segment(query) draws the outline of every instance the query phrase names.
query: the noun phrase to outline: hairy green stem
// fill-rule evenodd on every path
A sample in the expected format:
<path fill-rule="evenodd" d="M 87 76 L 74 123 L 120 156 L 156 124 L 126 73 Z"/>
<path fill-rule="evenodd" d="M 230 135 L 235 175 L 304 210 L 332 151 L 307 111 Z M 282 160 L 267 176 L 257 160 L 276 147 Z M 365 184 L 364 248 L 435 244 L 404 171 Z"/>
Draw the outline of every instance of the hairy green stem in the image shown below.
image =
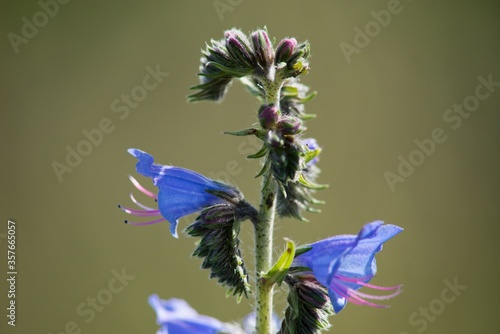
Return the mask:
<path fill-rule="evenodd" d="M 270 334 L 272 317 L 273 291 L 273 285 L 268 283 L 265 277 L 261 276 L 271 269 L 272 261 L 272 253 L 274 221 L 276 202 L 276 188 L 271 171 L 264 173 L 262 194 L 258 217 L 258 221 L 255 227 L 256 248 L 255 252 L 256 256 L 256 305 L 257 309 L 256 330 L 257 334 Z"/>
<path fill-rule="evenodd" d="M 271 269 L 272 263 L 273 239 L 274 221 L 276 208 L 277 186 L 270 168 L 263 176 L 260 206 L 255 227 L 256 284 L 256 334 L 270 334 L 273 309 L 273 284 L 270 284 L 263 275 Z M 266 78 L 261 78 L 265 93 L 266 104 L 274 104 L 279 110 L 280 98 L 280 91 L 284 80 L 280 72 L 271 72 Z"/>

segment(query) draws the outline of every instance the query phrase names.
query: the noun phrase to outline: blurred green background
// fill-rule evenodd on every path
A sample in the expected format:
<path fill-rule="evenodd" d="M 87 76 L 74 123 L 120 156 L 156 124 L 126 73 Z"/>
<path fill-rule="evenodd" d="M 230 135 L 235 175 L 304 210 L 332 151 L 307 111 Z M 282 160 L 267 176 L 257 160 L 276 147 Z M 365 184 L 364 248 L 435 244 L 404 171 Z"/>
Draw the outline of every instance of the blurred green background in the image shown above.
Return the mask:
<path fill-rule="evenodd" d="M 0 131 L 2 145 L 0 266 L 6 277 L 6 222 L 12 218 L 17 224 L 17 326 L 6 326 L 7 291 L 4 279 L 0 288 L 1 333 L 106 333 L 156 333 L 155 315 L 146 302 L 149 295 L 156 292 L 163 298 L 182 297 L 200 312 L 227 321 L 240 319 L 250 311 L 252 302 L 238 304 L 200 268 L 200 261 L 190 257 L 196 240 L 183 235 L 177 240 L 171 237 L 166 223 L 145 227 L 126 226 L 122 220 L 129 218 L 115 206 L 119 203 L 130 206 L 128 192 L 135 191 L 126 176 L 135 173 L 135 159 L 125 151 L 134 146 L 153 154 L 159 163 L 182 166 L 236 183 L 252 203 L 258 204 L 258 163 L 244 159 L 254 145 L 249 139 L 223 136 L 220 132 L 248 127 L 254 122 L 258 103 L 236 82 L 223 103 L 187 104 L 188 87 L 196 84 L 201 49 L 210 38 L 220 39 L 224 30 L 236 26 L 247 32 L 265 25 L 276 40 L 289 36 L 310 41 L 312 49 L 311 70 L 301 81 L 320 93 L 305 109 L 319 118 L 308 122 L 307 136 L 316 137 L 322 147 L 320 181 L 331 186 L 316 197 L 326 201 L 322 214 L 309 214 L 310 224 L 286 219 L 278 222 L 275 241 L 280 250 L 285 236 L 304 244 L 336 234 L 357 233 L 363 224 L 378 219 L 402 226 L 406 231 L 386 244 L 378 259 L 379 273 L 372 283 L 382 285 L 405 284 L 405 293 L 388 302 L 393 307 L 383 310 L 349 304 L 333 321 L 332 333 L 499 333 L 498 239 L 500 181 L 499 128 L 500 86 L 478 88 L 483 100 L 474 99 L 480 76 L 500 83 L 500 7 L 497 1 L 458 2 L 454 1 L 346 1 L 218 1 L 74 1 L 49 8 L 53 15 L 38 14 L 43 10 L 37 1 L 1 2 L 2 66 L 0 99 L 2 104 Z M 98 145 L 92 145 L 87 156 L 59 180 L 53 168 L 54 161 L 66 165 L 67 146 L 75 150 L 85 137 L 82 131 L 96 129 L 103 120 L 111 124 Z M 142 84 L 148 66 L 169 74 L 127 114 L 112 112 L 112 103 Z M 384 173 L 398 173 L 399 157 L 417 159 L 418 167 L 390 188 Z M 415 140 L 425 141 L 437 127 L 442 129 L 447 140 L 436 144 L 433 154 L 420 158 Z M 446 279 L 467 287 L 450 304 L 441 301 Z M 242 232 L 247 263 L 252 268 L 252 229 L 247 223 Z M 123 288 L 109 294 L 113 275 L 124 270 L 130 277 Z M 446 110 L 465 101 L 475 110 L 464 118 Z M 383 27 L 373 18 L 388 7 L 398 12 Z M 108 303 L 94 312 L 88 301 L 97 296 Z M 355 40 L 356 28 L 363 30 L 370 29 L 369 41 Z M 357 46 L 357 51 L 346 58 L 339 45 Z M 278 289 L 275 296 L 279 308 L 284 306 L 286 294 Z M 27 21 L 40 24 L 37 32 L 24 27 Z M 180 229 L 184 229 L 193 217 L 181 221 Z"/>

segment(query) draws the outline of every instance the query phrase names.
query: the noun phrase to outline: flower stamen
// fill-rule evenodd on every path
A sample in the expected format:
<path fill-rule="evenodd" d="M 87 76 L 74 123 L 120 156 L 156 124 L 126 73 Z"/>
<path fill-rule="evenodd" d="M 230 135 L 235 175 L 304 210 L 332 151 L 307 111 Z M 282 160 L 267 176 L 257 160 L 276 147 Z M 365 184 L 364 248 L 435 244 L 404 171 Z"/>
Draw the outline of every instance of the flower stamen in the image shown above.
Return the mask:
<path fill-rule="evenodd" d="M 153 209 L 143 210 L 132 209 L 118 205 L 118 207 L 124 211 L 126 213 L 136 216 L 155 216 L 160 215 L 160 211 L 158 210 Z"/>
<path fill-rule="evenodd" d="M 142 208 L 146 210 L 156 210 L 154 209 L 144 205 L 136 200 L 132 193 L 129 193 L 129 195 L 133 203 Z M 157 202 L 156 198 L 155 201 Z"/>
<path fill-rule="evenodd" d="M 364 305 L 379 308 L 385 308 L 390 307 L 386 305 L 382 305 L 370 302 L 365 299 L 378 300 L 385 300 L 390 299 L 400 294 L 402 291 L 401 289 L 402 285 L 387 287 L 379 286 L 363 282 L 362 279 L 365 279 L 369 277 L 351 278 L 339 275 L 334 275 L 336 284 L 333 284 L 332 289 L 342 297 L 347 299 L 351 303 L 359 305 Z M 392 293 L 388 295 L 379 296 L 365 293 L 356 290 L 348 287 L 338 283 L 343 282 L 341 281 L 351 283 L 376 290 L 387 291 L 397 290 Z"/>
<path fill-rule="evenodd" d="M 161 218 L 156 220 L 145 222 L 132 222 L 125 220 L 125 223 L 129 225 L 140 226 L 150 225 L 165 221 L 167 220 L 163 218 Z"/>
<path fill-rule="evenodd" d="M 157 199 L 157 195 L 156 195 L 143 187 L 135 178 L 129 175 L 129 179 L 136 188 L 140 191 L 147 196 L 152 198 Z"/>

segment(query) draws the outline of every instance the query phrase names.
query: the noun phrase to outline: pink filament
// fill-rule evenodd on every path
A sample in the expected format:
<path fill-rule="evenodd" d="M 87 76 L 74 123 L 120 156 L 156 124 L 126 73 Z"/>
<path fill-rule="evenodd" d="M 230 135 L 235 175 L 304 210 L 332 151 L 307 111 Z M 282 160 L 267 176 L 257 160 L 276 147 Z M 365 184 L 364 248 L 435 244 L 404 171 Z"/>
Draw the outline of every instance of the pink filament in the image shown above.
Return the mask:
<path fill-rule="evenodd" d="M 348 292 L 348 301 L 358 305 L 364 305 L 372 307 L 381 308 L 386 308 L 390 306 L 382 305 L 378 304 L 367 301 L 363 299 L 355 294 L 353 294 L 354 291 L 350 289 Z"/>
<path fill-rule="evenodd" d="M 143 187 L 135 178 L 129 175 L 129 178 L 133 185 L 144 194 L 149 197 L 156 199 L 157 199 L 157 195 L 156 195 Z"/>
<path fill-rule="evenodd" d="M 145 222 L 133 222 L 125 221 L 127 224 L 137 226 L 142 226 L 155 224 L 166 220 L 163 218 L 161 218 L 156 220 Z"/>
<path fill-rule="evenodd" d="M 352 294 L 366 299 L 379 300 L 385 300 L 390 299 L 400 294 L 401 292 L 401 290 L 399 289 L 393 293 L 388 295 L 380 296 L 372 295 L 357 291 L 353 290 L 350 291 Z"/>
<path fill-rule="evenodd" d="M 129 195 L 133 203 L 142 208 L 146 210 L 155 210 L 155 209 L 148 207 L 144 205 L 136 200 L 132 193 L 129 194 Z"/>
<path fill-rule="evenodd" d="M 136 226 L 142 226 L 155 224 L 166 220 L 161 215 L 160 210 L 151 208 L 142 204 L 136 200 L 131 192 L 129 195 L 133 203 L 134 203 L 144 210 L 137 209 L 133 209 L 125 207 L 119 206 L 125 213 L 130 214 L 136 216 L 145 217 L 160 216 L 161 218 L 155 220 L 143 222 L 130 222 L 126 220 L 125 223 Z M 133 185 L 140 191 L 147 196 L 153 198 L 157 202 L 157 195 L 144 188 L 133 176 L 128 176 Z"/>
<path fill-rule="evenodd" d="M 335 279 L 336 278 L 342 281 L 350 282 L 366 287 L 378 290 L 382 290 L 387 291 L 391 290 L 400 289 L 401 285 L 394 286 L 388 287 L 378 286 L 363 282 L 362 280 L 369 278 L 369 276 L 367 276 L 356 278 L 351 278 L 344 276 L 339 275 L 335 275 Z"/>
<path fill-rule="evenodd" d="M 335 275 L 335 279 L 331 287 L 334 291 L 342 297 L 347 299 L 350 302 L 357 305 L 363 305 L 380 308 L 385 308 L 390 306 L 382 305 L 370 302 L 364 299 L 379 300 L 386 300 L 395 297 L 401 293 L 401 285 L 389 287 L 378 286 L 362 282 L 363 277 L 359 278 L 351 278 L 339 275 Z M 363 293 L 350 288 L 346 287 L 341 284 L 341 281 L 350 282 L 359 285 L 377 290 L 387 291 L 394 290 L 398 290 L 390 294 L 383 296 L 379 296 Z"/>
<path fill-rule="evenodd" d="M 158 210 L 140 210 L 132 209 L 120 206 L 121 209 L 125 212 L 132 215 L 137 216 L 156 216 L 160 214 L 160 211 Z"/>

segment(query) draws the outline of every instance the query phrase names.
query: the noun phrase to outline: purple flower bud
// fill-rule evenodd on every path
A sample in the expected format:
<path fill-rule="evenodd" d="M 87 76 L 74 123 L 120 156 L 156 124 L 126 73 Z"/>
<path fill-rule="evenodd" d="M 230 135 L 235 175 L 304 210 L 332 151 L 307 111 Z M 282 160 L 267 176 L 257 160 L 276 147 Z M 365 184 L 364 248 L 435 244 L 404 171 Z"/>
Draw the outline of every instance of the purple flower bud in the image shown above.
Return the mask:
<path fill-rule="evenodd" d="M 289 78 L 292 77 L 296 77 L 307 72 L 309 68 L 309 64 L 307 60 L 310 55 L 310 46 L 308 42 L 303 42 L 298 45 L 296 40 L 292 38 L 293 39 L 285 39 L 281 41 L 277 48 L 276 53 L 275 63 L 277 64 L 285 62 L 286 64 L 285 77 Z"/>
<path fill-rule="evenodd" d="M 278 122 L 277 121 L 276 128 L 284 135 L 293 135 L 299 133 L 304 130 L 304 127 L 302 126 L 302 122 L 299 118 L 287 116 L 282 116 Z"/>
<path fill-rule="evenodd" d="M 278 108 L 274 105 L 262 105 L 259 110 L 258 115 L 259 120 L 262 127 L 262 128 L 266 129 L 270 129 L 274 128 L 279 119 L 280 115 L 280 112 Z"/>
<path fill-rule="evenodd" d="M 258 30 L 253 32 L 251 36 L 255 55 L 258 63 L 260 65 L 266 70 L 273 64 L 274 58 L 274 51 L 271 43 L 267 34 L 264 30 Z"/>
<path fill-rule="evenodd" d="M 226 47 L 229 53 L 234 60 L 240 67 L 245 68 L 252 68 L 255 62 L 253 52 L 249 44 L 247 37 L 240 31 L 236 29 L 233 29 L 225 32 L 226 43 Z"/>
<path fill-rule="evenodd" d="M 297 42 L 295 38 L 289 38 L 281 40 L 276 49 L 275 63 L 278 64 L 282 62 L 287 62 L 295 50 L 296 46 L 297 46 Z"/>
<path fill-rule="evenodd" d="M 293 273 L 286 276 L 285 281 L 289 287 L 289 292 L 287 300 L 289 305 L 285 312 L 285 315 L 282 324 L 280 333 L 289 333 L 288 328 L 293 328 L 298 333 L 319 333 L 324 330 L 328 330 L 331 326 L 327 318 L 333 314 L 333 309 L 328 297 L 328 292 L 327 288 L 321 285 L 311 273 Z"/>

